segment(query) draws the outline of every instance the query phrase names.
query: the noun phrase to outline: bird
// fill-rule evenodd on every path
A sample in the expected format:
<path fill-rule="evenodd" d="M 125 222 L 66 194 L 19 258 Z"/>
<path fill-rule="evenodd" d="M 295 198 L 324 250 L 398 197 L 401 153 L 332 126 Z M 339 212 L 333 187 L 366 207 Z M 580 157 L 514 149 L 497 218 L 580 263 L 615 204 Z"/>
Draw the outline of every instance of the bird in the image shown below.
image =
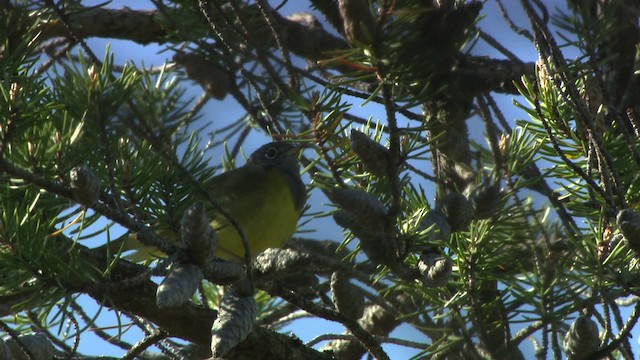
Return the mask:
<path fill-rule="evenodd" d="M 250 253 L 254 255 L 267 249 L 281 247 L 294 233 L 306 203 L 307 194 L 305 185 L 300 174 L 300 164 L 298 158 L 301 147 L 288 142 L 268 142 L 250 155 L 245 165 L 233 170 L 227 171 L 213 177 L 206 185 L 211 196 L 241 227 L 249 244 Z M 211 226 L 216 232 L 219 241 L 215 256 L 240 262 L 244 259 L 245 249 L 238 231 L 223 214 L 212 206 L 206 206 L 206 212 Z M 149 261 L 166 255 L 159 250 L 149 246 L 142 245 L 133 234 L 128 234 L 107 244 L 108 248 L 113 252 L 134 250 L 124 258 L 137 262 Z"/>

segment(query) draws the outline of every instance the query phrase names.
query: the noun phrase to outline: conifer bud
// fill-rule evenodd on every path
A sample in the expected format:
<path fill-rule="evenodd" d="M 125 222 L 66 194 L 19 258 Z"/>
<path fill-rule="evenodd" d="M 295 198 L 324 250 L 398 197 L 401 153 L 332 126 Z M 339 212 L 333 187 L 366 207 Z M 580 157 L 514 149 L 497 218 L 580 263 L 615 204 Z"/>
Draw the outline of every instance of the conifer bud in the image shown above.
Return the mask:
<path fill-rule="evenodd" d="M 375 29 L 375 22 L 369 6 L 369 1 L 365 0 L 338 0 L 339 11 L 343 21 L 343 28 L 346 39 L 351 43 L 357 42 L 363 44 L 370 44 L 372 40 L 373 32 Z"/>
<path fill-rule="evenodd" d="M 409 216 L 407 220 L 403 222 L 402 230 L 408 241 L 409 251 L 424 251 L 441 245 L 450 239 L 451 229 L 445 217 L 437 210 L 424 207 L 419 209 Z"/>
<path fill-rule="evenodd" d="M 87 74 L 90 81 L 90 83 L 89 83 L 91 87 L 95 87 L 97 82 L 100 80 L 99 75 L 100 77 L 100 72 L 97 67 L 96 65 L 91 65 L 87 70 Z"/>
<path fill-rule="evenodd" d="M 598 349 L 600 344 L 598 328 L 596 323 L 588 317 L 584 315 L 581 315 L 574 321 L 564 339 L 563 344 L 566 355 L 569 360 L 583 360 L 587 359 Z"/>
<path fill-rule="evenodd" d="M 334 221 L 339 225 L 350 230 L 360 241 L 360 246 L 371 261 L 377 264 L 388 264 L 394 261 L 395 257 L 389 246 L 388 241 L 392 241 L 383 233 L 382 229 L 373 229 L 365 227 L 361 224 L 360 224 L 355 216 L 349 212 L 345 211 L 339 211 L 333 214 Z"/>
<path fill-rule="evenodd" d="M 437 207 L 437 210 L 445 216 L 453 232 L 466 230 L 473 219 L 473 210 L 471 202 L 464 196 L 458 193 L 448 193 Z"/>
<path fill-rule="evenodd" d="M 309 254 L 291 249 L 270 248 L 257 255 L 253 261 L 254 268 L 258 274 L 259 278 L 266 281 L 274 279 L 280 279 L 288 275 L 307 270 L 310 262 Z"/>
<path fill-rule="evenodd" d="M 387 211 L 386 207 L 374 196 L 364 191 L 353 189 L 347 189 L 335 188 L 330 191 L 330 199 L 337 204 L 344 210 L 352 214 L 356 218 L 358 223 L 368 228 L 377 229 L 382 229 L 386 221 Z"/>
<path fill-rule="evenodd" d="M 6 344 L 14 360 L 53 360 L 55 355 L 55 350 L 52 343 L 44 334 L 39 333 L 37 334 L 27 334 L 18 336 L 18 340 L 22 343 L 22 347 L 15 339 L 10 339 L 6 340 Z M 29 356 L 24 350 L 23 346 L 29 350 L 30 354 Z"/>
<path fill-rule="evenodd" d="M 361 318 L 364 312 L 365 303 L 363 294 L 361 289 L 349 281 L 349 277 L 343 272 L 337 271 L 332 274 L 330 284 L 332 300 L 338 312 L 347 317 L 353 320 Z"/>
<path fill-rule="evenodd" d="M 499 182 L 494 184 L 471 184 L 464 190 L 463 194 L 470 202 L 472 206 L 474 217 L 476 219 L 486 219 L 490 218 L 496 214 L 500 208 L 501 202 L 501 195 L 499 186 Z"/>
<path fill-rule="evenodd" d="M 181 235 L 184 246 L 191 261 L 195 264 L 201 266 L 209 263 L 213 258 L 218 242 L 218 238 L 216 232 L 210 227 L 208 218 L 207 218 L 204 205 L 201 203 L 196 203 L 189 208 L 183 215 L 181 222 Z"/>
<path fill-rule="evenodd" d="M 94 205 L 100 196 L 101 188 L 100 180 L 91 169 L 81 166 L 72 168 L 70 175 L 71 188 L 76 199 L 81 205 L 90 206 Z"/>
<path fill-rule="evenodd" d="M 436 210 L 430 210 L 424 217 L 420 222 L 418 230 L 430 230 L 430 233 L 428 239 L 430 242 L 437 241 L 448 241 L 451 235 L 451 228 L 446 218 L 440 211 Z"/>
<path fill-rule="evenodd" d="M 637 254 L 635 255 L 640 255 L 640 216 L 634 210 L 630 209 L 624 209 L 619 211 L 616 218 L 616 221 L 620 228 L 620 230 L 625 239 L 627 246 L 633 250 Z"/>
<path fill-rule="evenodd" d="M 422 278 L 423 285 L 427 287 L 437 287 L 446 285 L 452 274 L 452 262 L 447 257 L 434 253 L 423 252 L 417 265 L 419 270 L 423 277 Z"/>
<path fill-rule="evenodd" d="M 156 303 L 159 308 L 173 307 L 180 306 L 190 299 L 197 289 L 203 278 L 203 274 L 202 270 L 199 266 L 192 264 L 173 263 L 169 273 L 158 287 L 156 297 Z"/>
<path fill-rule="evenodd" d="M 509 159 L 509 147 L 511 139 L 511 135 L 509 134 L 504 134 L 504 133 L 500 135 L 500 137 L 498 147 L 502 158 L 504 163 L 508 163 Z"/>
<path fill-rule="evenodd" d="M 550 79 L 551 74 L 547 71 L 547 66 L 546 68 L 545 61 L 541 58 L 539 58 L 536 63 L 536 73 L 539 87 L 544 90 L 547 90 L 551 88 Z M 552 60 L 549 56 L 546 63 L 550 66 L 552 66 Z"/>
<path fill-rule="evenodd" d="M 219 285 L 231 284 L 240 280 L 246 277 L 246 268 L 241 264 L 224 260 L 215 259 L 215 260 L 207 264 L 204 268 L 208 280 L 210 280 Z"/>
<path fill-rule="evenodd" d="M 5 341 L 1 338 L 0 339 L 0 359 L 5 360 L 13 360 L 13 358 L 10 350 L 8 346 Z"/>
<path fill-rule="evenodd" d="M 23 88 L 19 84 L 14 82 L 15 83 L 11 83 L 10 88 L 9 95 L 9 99 L 11 103 L 12 110 L 19 107 L 21 105 L 22 93 Z"/>
<path fill-rule="evenodd" d="M 212 328 L 211 352 L 214 358 L 220 358 L 224 356 L 234 347 L 245 339 L 252 330 L 255 323 L 257 311 L 257 305 L 253 296 L 254 295 L 242 296 L 232 287 L 226 287 L 225 291 L 218 310 L 218 316 L 214 322 Z"/>
<path fill-rule="evenodd" d="M 352 129 L 350 136 L 351 148 L 359 157 L 365 169 L 375 176 L 384 177 L 388 175 L 389 161 L 389 154 L 387 148 L 383 146 L 358 130 Z"/>

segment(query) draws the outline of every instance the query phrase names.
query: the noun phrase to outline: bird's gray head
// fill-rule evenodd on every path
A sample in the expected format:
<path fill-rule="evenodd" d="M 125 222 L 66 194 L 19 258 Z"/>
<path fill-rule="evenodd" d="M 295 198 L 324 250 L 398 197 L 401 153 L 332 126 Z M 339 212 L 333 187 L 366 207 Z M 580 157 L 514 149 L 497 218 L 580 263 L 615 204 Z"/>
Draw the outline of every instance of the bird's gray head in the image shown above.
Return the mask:
<path fill-rule="evenodd" d="M 291 187 L 296 204 L 296 208 L 302 208 L 306 200 L 306 190 L 303 182 L 300 176 L 299 162 L 298 158 L 301 146 L 292 144 L 287 142 L 272 142 L 262 146 L 252 153 L 249 158 L 247 164 L 259 164 L 266 167 L 275 167 L 285 175 L 289 184 Z"/>
<path fill-rule="evenodd" d="M 300 147 L 286 142 L 272 142 L 262 146 L 252 153 L 248 159 L 248 163 L 256 164 L 260 164 L 268 166 L 273 166 L 282 167 L 290 169 L 294 169 L 297 174 L 299 171 L 299 163 L 298 158 Z"/>

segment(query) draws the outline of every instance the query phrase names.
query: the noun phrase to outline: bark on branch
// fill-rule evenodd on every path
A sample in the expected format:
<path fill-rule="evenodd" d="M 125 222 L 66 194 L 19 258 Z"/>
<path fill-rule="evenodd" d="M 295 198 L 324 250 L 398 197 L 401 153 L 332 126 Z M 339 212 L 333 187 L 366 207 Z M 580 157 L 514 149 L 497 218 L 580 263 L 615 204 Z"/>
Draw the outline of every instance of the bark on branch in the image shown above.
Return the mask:
<path fill-rule="evenodd" d="M 168 30 L 162 26 L 169 26 L 170 22 L 162 21 L 164 15 L 156 10 L 109 9 L 101 8 L 85 9 L 81 8 L 67 15 L 73 31 L 81 38 L 95 37 L 128 40 L 144 45 L 154 42 L 163 43 L 167 41 Z M 330 33 L 310 14 L 296 14 L 286 17 L 274 12 L 274 18 L 283 35 L 284 43 L 292 53 L 313 62 L 325 60 L 334 56 L 337 51 L 348 49 L 349 45 L 345 40 Z M 470 92 L 479 93 L 493 91 L 504 93 L 517 93 L 513 82 L 519 82 L 522 75 L 533 77 L 534 63 L 518 63 L 507 60 L 499 60 L 481 57 L 466 57 L 453 72 L 471 86 Z M 41 24 L 41 38 L 46 39 L 67 36 L 68 32 L 61 20 L 52 20 Z"/>

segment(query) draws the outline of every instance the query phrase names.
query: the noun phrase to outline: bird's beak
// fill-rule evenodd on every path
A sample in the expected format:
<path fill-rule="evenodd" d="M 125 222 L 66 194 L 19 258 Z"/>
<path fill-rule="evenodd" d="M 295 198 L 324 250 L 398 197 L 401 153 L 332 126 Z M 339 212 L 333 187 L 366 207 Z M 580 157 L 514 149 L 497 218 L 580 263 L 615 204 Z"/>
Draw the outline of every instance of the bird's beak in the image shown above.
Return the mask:
<path fill-rule="evenodd" d="M 290 157 L 294 157 L 298 159 L 300 156 L 301 152 L 307 145 L 303 143 L 300 143 L 293 148 L 289 150 L 285 153 L 285 156 Z"/>

